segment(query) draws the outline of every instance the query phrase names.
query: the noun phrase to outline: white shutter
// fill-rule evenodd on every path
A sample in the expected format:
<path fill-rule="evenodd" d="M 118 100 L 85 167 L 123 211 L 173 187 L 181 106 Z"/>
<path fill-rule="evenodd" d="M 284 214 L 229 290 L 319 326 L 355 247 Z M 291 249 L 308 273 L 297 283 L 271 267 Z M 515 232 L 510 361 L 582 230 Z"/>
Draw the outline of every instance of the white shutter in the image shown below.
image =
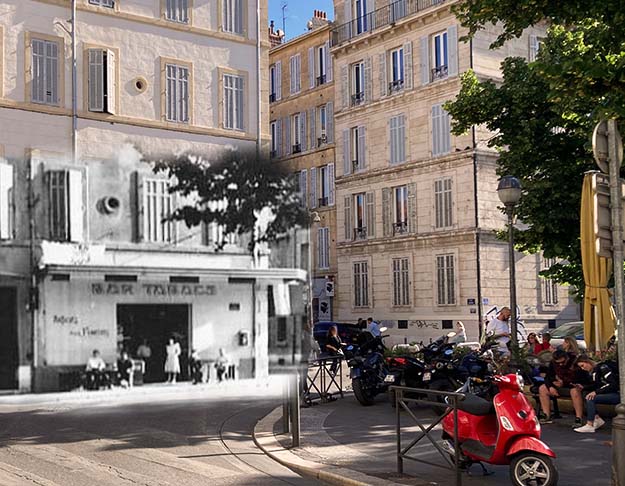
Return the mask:
<path fill-rule="evenodd" d="M 416 195 L 416 183 L 410 183 L 407 185 L 408 207 L 408 233 L 416 233 L 417 225 L 417 209 L 416 202 L 417 204 Z"/>
<path fill-rule="evenodd" d="M 349 75 L 349 65 L 344 65 L 341 69 L 341 84 L 343 107 L 346 108 L 350 106 L 350 98 Z"/>
<path fill-rule="evenodd" d="M 58 74 L 59 66 L 58 44 L 54 42 L 46 42 L 46 62 L 47 90 L 48 102 L 52 104 L 58 104 L 60 100 L 58 82 L 59 72 Z"/>
<path fill-rule="evenodd" d="M 352 18 L 352 1 L 350 0 L 345 0 L 344 7 L 344 23 L 348 23 L 351 22 Z M 349 37 L 351 37 L 351 30 L 350 28 Z"/>
<path fill-rule="evenodd" d="M 285 155 L 290 155 L 292 151 L 291 134 L 291 118 L 288 116 L 284 118 L 285 148 Z"/>
<path fill-rule="evenodd" d="M 333 70 L 332 57 L 330 51 L 330 45 L 329 41 L 326 41 L 324 49 L 325 55 L 326 76 L 326 80 L 328 83 L 332 81 L 333 77 Z"/>
<path fill-rule="evenodd" d="M 305 206 L 307 205 L 307 198 L 308 194 L 307 187 L 307 171 L 308 170 L 304 169 L 300 171 L 300 179 L 299 183 L 300 189 L 300 194 L 302 205 Z"/>
<path fill-rule="evenodd" d="M 366 130 L 364 126 L 360 126 L 358 129 L 358 147 L 359 163 L 359 167 L 362 169 L 366 168 L 367 164 L 366 157 Z"/>
<path fill-rule="evenodd" d="M 390 149 L 390 163 L 394 164 L 398 162 L 397 150 L 398 152 L 397 143 L 397 117 L 391 117 L 389 121 L 389 137 L 390 145 L 389 143 Z"/>
<path fill-rule="evenodd" d="M 88 105 L 89 111 L 96 112 L 104 112 L 104 51 L 101 49 L 88 49 Z"/>
<path fill-rule="evenodd" d="M 441 107 L 440 109 L 441 111 L 441 147 L 442 153 L 449 153 L 451 149 L 450 117 L 449 113 Z"/>
<path fill-rule="evenodd" d="M 428 35 L 420 38 L 420 66 L 421 84 L 425 85 L 430 83 L 429 50 L 429 40 Z"/>
<path fill-rule="evenodd" d="M 538 52 L 539 46 L 538 37 L 535 35 L 530 35 L 529 38 L 529 61 L 532 62 L 536 60 Z"/>
<path fill-rule="evenodd" d="M 106 86 L 107 102 L 106 111 L 111 114 L 116 114 L 116 109 L 117 81 L 116 76 L 116 59 L 114 51 L 110 50 L 107 50 L 106 65 Z"/>
<path fill-rule="evenodd" d="M 307 150 L 307 130 L 306 117 L 307 113 L 308 112 L 304 111 L 300 113 L 300 139 L 301 151 L 303 152 Z"/>
<path fill-rule="evenodd" d="M 344 170 L 343 174 L 346 175 L 350 174 L 352 166 L 351 165 L 350 142 L 350 129 L 343 129 L 343 152 Z"/>
<path fill-rule="evenodd" d="M 279 119 L 275 121 L 276 129 L 276 145 L 275 143 L 276 150 L 276 154 L 278 157 L 282 156 L 283 152 L 282 147 L 282 121 L 283 120 Z"/>
<path fill-rule="evenodd" d="M 375 237 L 375 192 L 366 192 L 366 210 L 365 208 L 366 215 L 367 237 Z"/>
<path fill-rule="evenodd" d="M 83 187 L 82 172 L 79 170 L 69 170 L 69 240 L 75 242 L 84 242 L 84 210 Z"/>
<path fill-rule="evenodd" d="M 290 94 L 294 94 L 296 91 L 296 65 L 295 56 L 290 57 Z"/>
<path fill-rule="evenodd" d="M 408 42 L 403 46 L 404 56 L 404 85 L 405 89 L 412 89 L 413 85 L 413 63 L 412 46 L 412 42 Z"/>
<path fill-rule="evenodd" d="M 313 150 L 318 146 L 317 140 L 316 123 L 317 113 L 317 108 L 310 109 L 308 118 L 309 118 L 310 145 L 310 149 Z"/>
<path fill-rule="evenodd" d="M 431 119 L 432 117 L 432 155 L 438 155 L 442 152 L 441 145 L 441 140 L 440 136 L 441 132 L 441 112 L 440 105 L 433 105 Z"/>
<path fill-rule="evenodd" d="M 281 61 L 277 61 L 275 64 L 275 89 L 276 101 L 277 101 L 281 100 L 282 94 L 282 84 Z"/>
<path fill-rule="evenodd" d="M 349 195 L 344 197 L 344 232 L 345 240 L 350 241 L 353 239 L 353 217 L 352 210 L 353 196 Z"/>
<path fill-rule="evenodd" d="M 318 228 L 317 233 L 317 268 L 320 269 L 324 268 L 323 264 L 324 262 L 324 228 Z"/>
<path fill-rule="evenodd" d="M 387 95 L 388 84 L 387 79 L 387 61 L 386 52 L 384 52 L 379 55 L 379 72 L 380 92 L 380 96 L 383 97 Z"/>
<path fill-rule="evenodd" d="M 315 167 L 310 168 L 310 205 L 308 205 L 312 208 L 317 208 L 317 171 Z"/>
<path fill-rule="evenodd" d="M 458 29 L 456 25 L 452 25 L 447 29 L 448 55 L 448 76 L 454 76 L 458 75 L 459 70 L 458 47 Z"/>
<path fill-rule="evenodd" d="M 397 138 L 398 158 L 398 162 L 406 162 L 406 148 L 405 125 L 405 116 L 402 114 L 397 117 Z"/>
<path fill-rule="evenodd" d="M 309 79 L 310 87 L 311 89 L 315 87 L 316 82 L 315 77 L 315 56 L 314 54 L 315 48 L 309 48 L 308 51 L 308 59 Z"/>
<path fill-rule="evenodd" d="M 365 59 L 364 64 L 364 78 L 365 82 L 364 91 L 365 100 L 368 102 L 373 102 L 372 77 L 372 64 L 370 56 L 369 58 Z"/>
<path fill-rule="evenodd" d="M 326 105 L 326 129 L 327 143 L 334 143 L 334 117 L 333 102 L 328 102 Z"/>
<path fill-rule="evenodd" d="M 5 162 L 0 162 L 0 239 L 8 239 L 13 237 L 13 187 L 14 181 L 13 166 Z"/>
<path fill-rule="evenodd" d="M 298 93 L 301 91 L 301 57 L 299 54 L 295 57 L 296 73 L 295 92 Z"/>
<path fill-rule="evenodd" d="M 332 164 L 328 164 L 327 168 L 328 186 L 329 190 L 328 197 L 328 206 L 335 206 L 335 163 L 330 163 Z"/>

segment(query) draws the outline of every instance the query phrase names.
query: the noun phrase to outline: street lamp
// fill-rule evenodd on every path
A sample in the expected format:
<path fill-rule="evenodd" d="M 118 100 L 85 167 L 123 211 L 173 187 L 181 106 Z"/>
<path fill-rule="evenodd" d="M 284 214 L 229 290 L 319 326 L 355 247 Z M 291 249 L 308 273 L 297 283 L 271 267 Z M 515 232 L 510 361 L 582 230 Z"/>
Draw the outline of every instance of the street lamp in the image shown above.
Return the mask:
<path fill-rule="evenodd" d="M 521 196 L 521 185 L 519 180 L 512 176 L 504 176 L 499 181 L 497 189 L 498 196 L 505 207 L 505 211 L 508 217 L 509 247 L 510 284 L 511 336 L 512 350 L 517 349 L 518 345 L 517 322 L 517 315 L 515 265 L 513 224 L 514 224 L 514 214 L 515 208 L 519 201 Z"/>
<path fill-rule="evenodd" d="M 321 219 L 318 212 L 314 211 L 310 213 L 310 222 L 308 237 L 308 273 L 309 295 L 309 324 L 310 332 L 312 332 L 314 324 L 313 319 L 313 279 L 312 275 L 313 269 L 313 256 L 312 247 L 313 235 L 315 224 L 319 223 Z"/>

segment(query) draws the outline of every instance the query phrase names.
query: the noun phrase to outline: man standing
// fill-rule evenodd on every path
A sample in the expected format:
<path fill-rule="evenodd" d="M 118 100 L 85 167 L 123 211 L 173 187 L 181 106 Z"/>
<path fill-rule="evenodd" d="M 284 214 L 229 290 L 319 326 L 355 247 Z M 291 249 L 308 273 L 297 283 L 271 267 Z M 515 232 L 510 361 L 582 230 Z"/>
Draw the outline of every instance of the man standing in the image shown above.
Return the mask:
<path fill-rule="evenodd" d="M 137 358 L 143 360 L 144 364 L 144 381 L 146 382 L 151 381 L 151 377 L 152 371 L 151 362 L 152 351 L 148 343 L 148 340 L 144 338 L 141 345 L 140 344 L 136 352 Z"/>
<path fill-rule="evenodd" d="M 368 324 L 367 329 L 374 337 L 380 337 L 381 333 L 379 325 L 376 321 L 375 322 L 371 316 L 367 320 Z"/>
<path fill-rule="evenodd" d="M 504 355 L 509 355 L 510 351 L 507 346 L 510 339 L 510 332 L 509 321 L 511 314 L 509 307 L 503 307 L 494 319 L 489 322 L 487 329 L 487 334 L 493 336 L 498 343 L 498 351 Z"/>

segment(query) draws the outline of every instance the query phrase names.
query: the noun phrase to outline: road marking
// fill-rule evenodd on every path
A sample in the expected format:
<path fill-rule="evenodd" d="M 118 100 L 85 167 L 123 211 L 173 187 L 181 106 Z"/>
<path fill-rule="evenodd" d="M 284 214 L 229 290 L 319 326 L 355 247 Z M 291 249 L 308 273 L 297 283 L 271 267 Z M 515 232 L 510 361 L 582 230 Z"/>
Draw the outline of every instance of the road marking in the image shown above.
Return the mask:
<path fill-rule="evenodd" d="M 32 473 L 2 462 L 0 462 L 0 484 L 3 486 L 25 486 L 25 480 L 30 484 L 38 486 L 59 486 L 58 484 Z"/>

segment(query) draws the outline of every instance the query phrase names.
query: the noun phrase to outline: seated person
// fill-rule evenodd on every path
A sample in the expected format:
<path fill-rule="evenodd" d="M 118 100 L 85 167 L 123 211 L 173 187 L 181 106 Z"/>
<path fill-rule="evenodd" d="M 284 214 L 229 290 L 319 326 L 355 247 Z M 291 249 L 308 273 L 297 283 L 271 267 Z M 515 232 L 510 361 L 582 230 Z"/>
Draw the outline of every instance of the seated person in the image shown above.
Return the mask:
<path fill-rule="evenodd" d="M 326 346 L 325 344 L 326 352 L 331 356 L 342 356 L 342 346 L 344 345 L 338 336 L 337 326 L 332 326 L 329 330 L 327 335 Z M 335 374 L 338 368 L 338 360 L 333 360 L 331 366 L 330 370 L 331 374 Z"/>
<path fill-rule="evenodd" d="M 217 372 L 218 382 L 222 382 L 224 377 L 224 373 L 226 373 L 228 369 L 230 362 L 229 358 L 227 357 L 223 348 L 220 348 L 219 352 L 220 354 L 216 360 L 215 365 Z"/>
<path fill-rule="evenodd" d="M 190 359 L 190 367 L 192 382 L 194 385 L 202 382 L 202 363 L 201 359 L 197 350 L 193 349 Z"/>
<path fill-rule="evenodd" d="M 577 366 L 591 375 L 593 381 L 582 388 L 585 395 L 585 402 L 587 411 L 586 424 L 574 430 L 577 432 L 582 433 L 594 433 L 595 430 L 603 426 L 605 422 L 597 413 L 596 404 L 603 404 L 616 405 L 620 403 L 618 364 L 614 362 L 609 361 L 597 363 L 585 356 L 580 356 L 577 360 Z"/>
<path fill-rule="evenodd" d="M 575 428 L 583 426 L 583 399 L 580 385 L 584 386 L 590 381 L 590 377 L 575 364 L 576 360 L 576 356 L 561 350 L 556 350 L 553 354 L 553 358 L 547 370 L 545 381 L 539 388 L 539 397 L 542 410 L 539 415 L 540 422 L 544 424 L 552 423 L 553 419 L 551 412 L 551 397 L 571 396 L 576 417 L 573 426 Z"/>
<path fill-rule="evenodd" d="M 87 377 L 87 388 L 97 390 L 103 385 L 108 384 L 108 380 L 105 373 L 106 365 L 100 354 L 99 350 L 95 349 L 92 353 L 92 355 L 88 360 L 86 367 Z"/>
<path fill-rule="evenodd" d="M 123 351 L 120 358 L 117 362 L 117 366 L 118 374 L 121 386 L 126 388 L 132 386 L 133 382 L 133 372 L 134 364 L 126 351 Z"/>
<path fill-rule="evenodd" d="M 555 348 L 551 345 L 550 340 L 551 342 L 551 334 L 549 333 L 544 333 L 540 336 L 542 337 L 542 342 L 538 343 L 535 347 L 535 353 L 537 356 L 540 352 L 545 351 L 551 351 L 551 352 L 555 351 Z"/>

